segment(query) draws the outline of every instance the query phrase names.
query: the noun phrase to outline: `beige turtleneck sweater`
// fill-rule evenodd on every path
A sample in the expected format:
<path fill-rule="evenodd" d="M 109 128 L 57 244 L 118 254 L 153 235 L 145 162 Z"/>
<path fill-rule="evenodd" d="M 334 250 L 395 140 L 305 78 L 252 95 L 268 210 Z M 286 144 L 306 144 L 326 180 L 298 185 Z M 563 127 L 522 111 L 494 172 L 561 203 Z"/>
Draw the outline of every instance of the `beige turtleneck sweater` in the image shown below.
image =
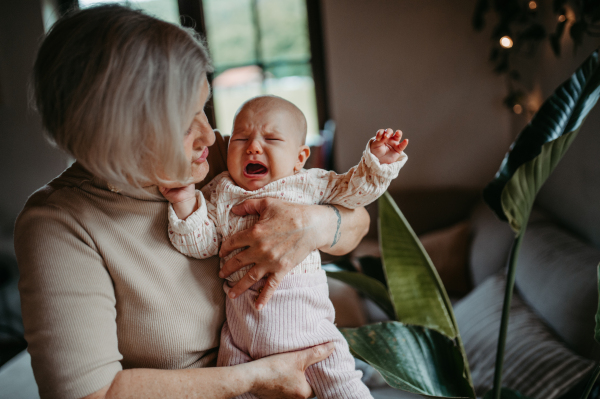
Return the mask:
<path fill-rule="evenodd" d="M 168 238 L 167 202 L 160 195 L 156 187 L 147 189 L 158 198 L 151 199 L 111 192 L 106 183 L 96 178 L 76 163 L 57 178 L 31 196 L 17 220 L 15 231 L 15 247 L 20 270 L 20 291 L 26 338 L 35 376 L 42 398 L 79 398 L 94 392 L 110 383 L 118 371 L 124 368 L 180 369 L 214 365 L 222 325 L 224 321 L 224 299 L 222 280 L 218 278 L 219 257 L 200 260 L 187 257 L 175 251 Z M 217 146 L 211 147 L 211 174 L 204 181 L 224 170 L 225 142 L 218 136 Z"/>

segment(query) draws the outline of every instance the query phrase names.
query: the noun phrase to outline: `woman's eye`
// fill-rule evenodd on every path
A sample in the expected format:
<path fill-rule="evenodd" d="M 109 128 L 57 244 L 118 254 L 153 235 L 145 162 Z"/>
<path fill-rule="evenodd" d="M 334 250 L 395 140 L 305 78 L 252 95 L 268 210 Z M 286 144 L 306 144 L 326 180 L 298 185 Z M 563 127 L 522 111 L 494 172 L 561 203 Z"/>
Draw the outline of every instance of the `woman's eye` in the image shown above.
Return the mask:
<path fill-rule="evenodd" d="M 231 140 L 232 141 L 238 141 L 243 142 L 248 140 L 246 139 L 240 138 L 236 138 Z"/>
<path fill-rule="evenodd" d="M 283 140 L 275 138 L 268 138 L 265 140 L 270 141 L 283 141 Z"/>

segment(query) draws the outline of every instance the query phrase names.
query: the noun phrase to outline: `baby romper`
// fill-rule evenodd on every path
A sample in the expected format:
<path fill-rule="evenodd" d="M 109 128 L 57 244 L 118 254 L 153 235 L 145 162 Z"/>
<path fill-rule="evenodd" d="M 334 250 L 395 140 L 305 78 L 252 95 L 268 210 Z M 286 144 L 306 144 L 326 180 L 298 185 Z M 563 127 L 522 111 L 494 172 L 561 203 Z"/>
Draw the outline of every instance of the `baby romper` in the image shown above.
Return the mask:
<path fill-rule="evenodd" d="M 319 399 L 351 398 L 356 399 L 372 398 L 367 387 L 361 381 L 361 372 L 355 370 L 355 364 L 346 341 L 334 325 L 334 309 L 329 299 L 326 275 L 322 269 L 318 250 L 313 252 L 285 276 L 268 304 L 260 312 L 255 309 L 254 302 L 266 280 L 261 280 L 235 299 L 226 298 L 226 320 L 223 326 L 217 366 L 229 366 L 247 362 L 274 354 L 298 350 L 328 342 L 335 342 L 335 352 L 324 360 L 308 368 L 306 372 L 307 379 Z M 359 164 L 343 174 L 317 169 L 303 170 L 296 174 L 273 182 L 256 191 L 247 191 L 235 184 L 228 172 L 222 173 L 197 193 L 199 208 L 185 220 L 180 220 L 170 204 L 169 209 L 169 236 L 174 246 L 185 255 L 201 259 L 217 255 L 220 243 L 235 233 L 248 228 L 255 224 L 259 217 L 255 215 L 240 217 L 231 212 L 232 207 L 246 200 L 273 197 L 300 204 L 333 204 L 352 209 L 369 204 L 382 195 L 408 158 L 403 152 L 398 161 L 392 164 L 380 164 L 367 145 Z M 224 284 L 225 293 L 244 276 L 251 265 L 232 274 Z M 221 260 L 221 266 L 237 253 L 240 248 Z M 247 393 L 237 398 L 256 398 L 251 394 Z"/>

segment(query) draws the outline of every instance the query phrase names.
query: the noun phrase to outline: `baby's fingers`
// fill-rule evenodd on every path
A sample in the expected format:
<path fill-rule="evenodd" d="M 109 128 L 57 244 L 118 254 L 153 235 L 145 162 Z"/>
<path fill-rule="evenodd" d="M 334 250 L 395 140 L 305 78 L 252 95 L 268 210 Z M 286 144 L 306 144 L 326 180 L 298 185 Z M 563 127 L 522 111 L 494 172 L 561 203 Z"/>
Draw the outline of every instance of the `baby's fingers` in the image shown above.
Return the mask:
<path fill-rule="evenodd" d="M 395 144 L 394 145 L 394 150 L 399 153 L 405 150 L 408 144 L 408 139 L 405 139 L 400 142 L 401 143 Z"/>
<path fill-rule="evenodd" d="M 402 132 L 401 130 L 397 130 L 392 136 L 391 139 L 394 141 L 400 141 L 402 137 Z"/>
<path fill-rule="evenodd" d="M 375 139 L 376 141 L 380 141 L 383 137 L 383 135 L 385 131 L 385 129 L 379 129 L 376 134 Z"/>

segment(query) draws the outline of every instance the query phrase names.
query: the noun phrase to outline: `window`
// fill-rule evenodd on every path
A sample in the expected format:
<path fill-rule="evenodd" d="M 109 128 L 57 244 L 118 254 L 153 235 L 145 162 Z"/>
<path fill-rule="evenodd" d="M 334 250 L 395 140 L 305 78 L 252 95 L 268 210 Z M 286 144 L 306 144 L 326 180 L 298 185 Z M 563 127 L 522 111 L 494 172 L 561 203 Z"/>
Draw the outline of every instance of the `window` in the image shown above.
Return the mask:
<path fill-rule="evenodd" d="M 314 81 L 312 77 L 310 48 L 305 0 L 203 0 L 207 39 L 215 67 L 213 86 L 214 107 L 217 125 L 225 135 L 230 133 L 235 112 L 244 101 L 251 97 L 262 94 L 273 94 L 285 98 L 298 106 L 304 113 L 307 119 L 309 141 L 314 141 L 319 134 Z"/>
<path fill-rule="evenodd" d="M 207 113 L 212 124 L 224 134 L 230 134 L 235 112 L 242 103 L 251 97 L 262 94 L 274 94 L 289 100 L 298 106 L 305 114 L 308 124 L 308 145 L 320 144 L 319 129 L 323 128 L 328 117 L 324 73 L 319 13 L 319 0 L 78 0 L 58 0 L 62 3 L 74 3 L 84 8 L 97 4 L 118 3 L 141 9 L 150 14 L 171 22 L 192 26 L 206 36 L 215 68 L 211 81 L 213 89 L 213 107 Z"/>

